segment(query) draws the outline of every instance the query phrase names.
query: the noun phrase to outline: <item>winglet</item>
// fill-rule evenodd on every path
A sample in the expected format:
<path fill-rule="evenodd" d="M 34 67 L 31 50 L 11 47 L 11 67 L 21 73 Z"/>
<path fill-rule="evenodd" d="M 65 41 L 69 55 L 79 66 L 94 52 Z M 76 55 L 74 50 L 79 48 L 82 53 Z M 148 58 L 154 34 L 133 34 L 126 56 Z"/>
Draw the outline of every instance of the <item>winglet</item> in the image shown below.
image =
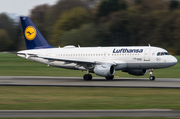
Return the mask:
<path fill-rule="evenodd" d="M 20 18 L 23 32 L 24 38 L 25 38 L 26 46 L 28 50 L 31 49 L 38 49 L 49 48 L 53 48 L 52 46 L 48 44 L 48 43 L 36 27 L 33 23 L 29 17 L 25 16 L 21 16 Z"/>

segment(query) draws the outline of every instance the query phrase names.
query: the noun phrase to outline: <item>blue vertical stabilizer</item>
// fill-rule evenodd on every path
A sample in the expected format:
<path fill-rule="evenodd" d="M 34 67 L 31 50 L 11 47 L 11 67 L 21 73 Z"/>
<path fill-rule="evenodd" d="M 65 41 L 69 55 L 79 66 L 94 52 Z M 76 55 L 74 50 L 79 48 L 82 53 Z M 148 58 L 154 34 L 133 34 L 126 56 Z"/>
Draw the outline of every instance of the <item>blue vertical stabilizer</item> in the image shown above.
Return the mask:
<path fill-rule="evenodd" d="M 53 48 L 52 46 L 48 44 L 48 43 L 36 27 L 33 23 L 29 17 L 23 16 L 21 17 L 20 18 L 22 27 L 24 38 L 25 38 L 26 46 L 28 50 L 31 49 L 38 49 L 49 48 Z"/>

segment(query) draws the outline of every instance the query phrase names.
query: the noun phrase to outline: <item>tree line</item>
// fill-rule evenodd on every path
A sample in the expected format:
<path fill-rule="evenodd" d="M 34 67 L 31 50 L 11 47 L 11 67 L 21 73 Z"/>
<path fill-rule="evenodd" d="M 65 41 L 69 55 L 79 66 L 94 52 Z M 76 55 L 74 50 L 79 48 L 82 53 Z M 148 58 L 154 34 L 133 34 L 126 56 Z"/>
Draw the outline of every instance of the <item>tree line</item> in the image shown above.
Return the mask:
<path fill-rule="evenodd" d="M 48 42 L 55 47 L 68 45 L 93 46 L 146 46 L 148 45 L 161 47 L 166 49 L 172 54 L 180 54 L 180 7 L 179 0 L 158 0 L 154 1 L 150 0 L 59 0 L 56 4 L 51 6 L 46 4 L 35 6 L 31 11 L 29 16 Z M 9 50 L 15 50 L 26 49 L 25 44 L 22 32 L 20 23 L 15 23 L 9 18 L 5 14 L 1 13 L 0 16 L 0 51 Z"/>

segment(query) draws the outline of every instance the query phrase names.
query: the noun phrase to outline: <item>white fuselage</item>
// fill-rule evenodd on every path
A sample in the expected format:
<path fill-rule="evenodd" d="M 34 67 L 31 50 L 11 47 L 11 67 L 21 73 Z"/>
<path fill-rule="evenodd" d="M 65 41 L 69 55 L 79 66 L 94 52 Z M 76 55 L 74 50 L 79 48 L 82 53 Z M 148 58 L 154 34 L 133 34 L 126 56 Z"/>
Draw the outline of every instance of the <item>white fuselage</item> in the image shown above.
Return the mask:
<path fill-rule="evenodd" d="M 99 62 L 114 63 L 115 65 L 115 69 L 117 70 L 130 69 L 156 69 L 170 67 L 176 64 L 177 60 L 174 56 L 166 54 L 158 55 L 158 53 L 166 53 L 168 52 L 164 49 L 156 47 L 148 47 L 144 46 L 132 47 L 82 47 L 66 46 L 68 47 L 60 48 L 54 48 L 40 49 L 26 50 L 20 51 L 17 53 L 31 54 L 35 54 L 39 56 L 51 57 L 58 58 L 66 59 L 81 60 L 85 60 Z M 74 63 L 66 61 L 48 60 L 43 58 L 35 57 L 28 57 L 24 55 L 18 54 L 18 56 L 25 58 L 29 60 L 41 63 L 52 66 L 63 68 L 72 69 L 76 69 L 85 70 L 85 68 L 81 65 L 77 63 Z"/>

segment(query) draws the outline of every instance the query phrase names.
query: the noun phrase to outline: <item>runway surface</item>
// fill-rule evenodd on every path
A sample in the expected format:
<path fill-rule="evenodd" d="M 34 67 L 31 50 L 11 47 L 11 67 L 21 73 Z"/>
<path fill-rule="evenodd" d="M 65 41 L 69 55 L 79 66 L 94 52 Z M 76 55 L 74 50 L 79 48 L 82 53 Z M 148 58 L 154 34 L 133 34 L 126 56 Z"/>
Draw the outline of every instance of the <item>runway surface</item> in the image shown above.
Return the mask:
<path fill-rule="evenodd" d="M 141 110 L 8 110 L 1 110 L 0 113 L 0 117 L 172 117 L 180 117 L 180 110 L 159 109 L 143 109 Z"/>
<path fill-rule="evenodd" d="M 180 88 L 180 79 L 176 78 L 156 78 L 156 80 L 155 81 L 151 81 L 147 78 L 115 78 L 114 80 L 110 81 L 105 80 L 103 77 L 97 77 L 99 78 L 94 77 L 92 81 L 84 81 L 82 77 L 52 77 L 34 76 L 0 76 L 0 85 L 9 86 L 13 85 L 14 86 L 67 86 L 74 87 L 72 86 L 79 87 L 131 87 L 150 88 Z"/>
<path fill-rule="evenodd" d="M 180 88 L 180 79 L 166 78 L 158 78 L 154 81 L 151 81 L 147 78 L 116 78 L 112 81 L 108 81 L 103 78 L 96 78 L 96 77 L 91 81 L 84 81 L 82 77 L 53 77 L 33 76 L 0 76 L 0 85 L 5 86 L 62 86 L 67 87 L 65 86 L 74 87 L 128 87 L 149 88 Z M 0 110 L 0 117 L 180 117 L 180 110 L 160 109 L 143 109 L 139 110 Z"/>

